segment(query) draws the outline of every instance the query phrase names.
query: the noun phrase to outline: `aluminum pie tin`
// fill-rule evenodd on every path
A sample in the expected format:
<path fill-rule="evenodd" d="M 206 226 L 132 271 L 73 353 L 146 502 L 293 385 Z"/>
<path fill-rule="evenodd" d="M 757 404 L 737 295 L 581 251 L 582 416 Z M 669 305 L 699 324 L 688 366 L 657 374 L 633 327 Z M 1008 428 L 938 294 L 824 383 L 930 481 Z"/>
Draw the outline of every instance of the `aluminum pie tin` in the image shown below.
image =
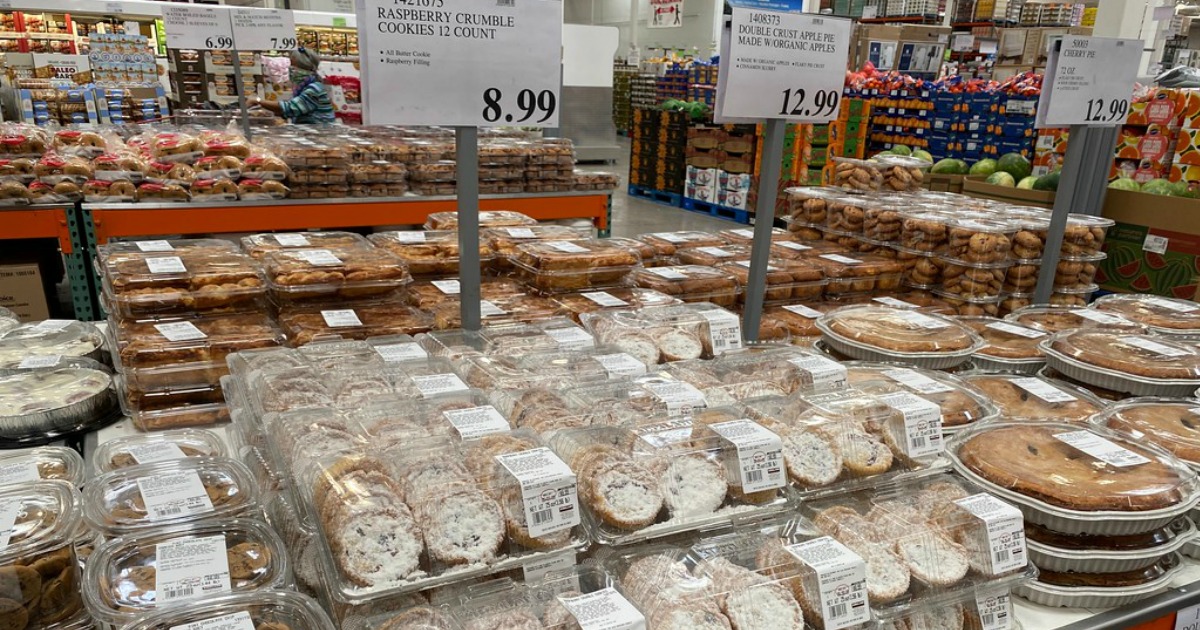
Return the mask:
<path fill-rule="evenodd" d="M 1013 587 L 1013 593 L 1034 603 L 1054 607 L 1106 608 L 1127 605 L 1147 598 L 1167 590 L 1172 580 L 1182 569 L 1182 563 L 1177 556 L 1174 565 L 1158 578 L 1144 584 L 1122 587 L 1067 587 L 1045 584 L 1035 580 L 1024 582 Z"/>
<path fill-rule="evenodd" d="M 1179 398 L 1192 396 L 1200 385 L 1200 379 L 1157 379 L 1132 375 L 1124 372 L 1092 365 L 1066 355 L 1051 347 L 1052 338 L 1044 341 L 1039 345 L 1046 357 L 1046 365 L 1071 379 L 1087 384 L 1115 391 L 1128 393 L 1138 396 L 1170 397 Z"/>
<path fill-rule="evenodd" d="M 107 418 L 119 406 L 110 375 L 100 371 L 77 368 L 66 368 L 48 372 L 32 371 L 28 373 L 30 378 L 40 374 L 76 373 L 79 378 L 103 377 L 108 383 L 107 387 L 80 400 L 64 404 L 54 408 L 18 415 L 0 416 L 0 439 L 18 441 L 65 433 L 81 429 L 94 421 Z"/>
<path fill-rule="evenodd" d="M 879 362 L 900 362 L 928 369 L 939 370 L 954 368 L 971 359 L 973 354 L 977 352 L 977 347 L 951 352 L 926 352 L 910 353 L 887 350 L 847 339 L 832 331 L 826 322 L 818 320 L 816 325 L 822 334 L 822 341 L 832 350 L 856 360 Z"/>
<path fill-rule="evenodd" d="M 1131 571 L 1148 567 L 1160 561 L 1162 557 L 1189 547 L 1194 547 L 1197 534 L 1196 526 L 1188 519 L 1183 519 L 1186 528 L 1165 544 L 1140 549 L 1126 550 L 1112 550 L 1092 549 L 1080 550 L 1059 548 L 1032 540 L 1027 538 L 1026 543 L 1030 561 L 1040 569 L 1058 572 L 1097 573 L 1113 573 Z"/>

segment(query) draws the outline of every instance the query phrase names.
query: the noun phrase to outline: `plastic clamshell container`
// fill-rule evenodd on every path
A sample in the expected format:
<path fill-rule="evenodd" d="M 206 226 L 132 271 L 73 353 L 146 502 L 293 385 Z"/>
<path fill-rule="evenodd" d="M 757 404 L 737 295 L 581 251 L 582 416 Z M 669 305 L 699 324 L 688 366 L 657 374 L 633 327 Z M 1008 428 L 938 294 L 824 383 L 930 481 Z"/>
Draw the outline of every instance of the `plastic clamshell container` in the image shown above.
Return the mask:
<path fill-rule="evenodd" d="M 484 299 L 481 305 L 481 318 L 487 325 L 514 323 L 534 323 L 560 317 L 564 314 L 561 307 L 554 299 L 548 296 L 521 294 L 515 294 Z M 461 329 L 461 309 L 458 302 L 440 304 L 433 310 L 433 329 L 438 330 Z"/>
<path fill-rule="evenodd" d="M 25 484 L 41 480 L 46 481 L 56 480 L 66 482 L 77 488 L 83 485 L 86 474 L 82 457 L 73 449 L 60 446 L 42 446 L 29 449 L 0 451 L 0 486 Z"/>
<path fill-rule="evenodd" d="M 656 246 L 638 239 L 625 237 L 609 237 L 607 240 L 611 243 L 625 247 L 637 253 L 641 261 L 643 266 L 648 267 L 661 266 L 674 264 L 674 254 L 661 254 Z"/>
<path fill-rule="evenodd" d="M 476 388 L 497 390 L 530 389 L 537 387 L 571 386 L 584 383 L 626 378 L 634 374 L 645 374 L 648 368 L 630 355 L 618 356 L 621 352 L 617 347 L 593 346 L 586 349 L 561 349 L 529 353 L 519 357 L 502 354 L 485 356 L 479 355 L 465 356 L 455 367 L 469 385 Z"/>
<path fill-rule="evenodd" d="M 964 264 L 943 258 L 935 258 L 941 268 L 941 280 L 934 290 L 936 294 L 972 301 L 991 300 L 1001 296 L 1007 268 L 1011 263 L 1007 261 L 992 263 Z"/>
<path fill-rule="evenodd" d="M 689 383 L 701 390 L 710 406 L 723 406 L 746 400 L 771 396 L 783 396 L 834 386 L 844 378 L 844 371 L 814 351 L 787 346 L 761 346 L 722 354 L 711 360 L 694 359 L 667 364 L 661 371 L 681 381 Z"/>
<path fill-rule="evenodd" d="M 1040 342 L 1048 337 L 1049 333 L 1013 322 L 1008 322 L 992 317 L 974 317 L 964 316 L 957 319 L 970 328 L 985 341 L 985 345 L 971 359 L 978 370 L 1035 374 L 1045 363 L 1045 358 L 1038 346 Z"/>
<path fill-rule="evenodd" d="M 775 303 L 793 300 L 811 300 L 820 299 L 827 283 L 822 267 L 807 262 L 782 259 L 769 259 L 766 270 L 766 284 L 764 298 L 766 302 Z M 739 300 L 745 302 L 750 278 L 750 261 L 744 260 L 717 264 L 716 268 L 729 273 L 737 280 L 740 289 Z"/>
<path fill-rule="evenodd" d="M 648 307 L 626 311 L 600 311 L 581 315 L 582 322 L 601 344 L 615 346 L 648 365 L 688 359 L 707 358 L 744 347 L 740 318 L 734 313 L 713 304 L 698 303 L 673 306 Z"/>
<path fill-rule="evenodd" d="M 92 555 L 85 570 L 84 596 L 90 612 L 102 622 L 122 628 L 150 611 L 189 610 L 198 602 L 209 600 L 201 585 L 178 584 L 176 589 L 183 592 L 173 597 L 168 597 L 168 590 L 158 583 L 158 556 L 163 546 L 191 541 L 198 545 L 200 540 L 222 538 L 230 571 L 227 577 L 232 593 L 243 593 L 289 587 L 292 581 L 287 548 L 271 528 L 255 519 L 230 519 L 223 522 L 160 529 L 128 535 L 106 541 Z M 200 590 L 189 596 L 186 590 Z M 160 604 L 159 599 L 164 597 L 168 600 Z"/>
<path fill-rule="evenodd" d="M 881 187 L 882 191 L 910 192 L 922 190 L 925 177 L 932 166 L 931 162 L 915 157 L 895 155 L 878 155 L 871 159 L 880 163 L 883 179 Z"/>
<path fill-rule="evenodd" d="M 1095 573 L 1122 573 L 1146 568 L 1158 563 L 1164 556 L 1178 551 L 1195 540 L 1198 532 L 1195 525 L 1184 516 L 1164 527 L 1143 537 L 1152 544 L 1130 548 L 1107 548 L 1101 545 L 1061 546 L 1027 536 L 1027 545 L 1031 561 L 1042 570 L 1056 572 Z M 1074 541 L 1068 536 L 1059 536 L 1055 538 Z M 1087 540 L 1086 536 L 1073 538 Z"/>
<path fill-rule="evenodd" d="M 99 361 L 103 361 L 103 334 L 93 325 L 88 323 L 63 320 L 47 320 L 22 324 L 0 332 L 0 363 L 19 362 L 27 358 L 55 356 L 73 358 L 84 358 Z"/>
<path fill-rule="evenodd" d="M 20 318 L 11 310 L 0 306 L 0 332 L 4 332 L 20 324 Z"/>
<path fill-rule="evenodd" d="M 948 451 L 956 471 L 999 497 L 1017 505 L 1024 513 L 1026 521 L 1064 534 L 1127 535 L 1158 530 L 1193 508 L 1200 499 L 1196 473 L 1181 461 L 1154 446 L 1136 443 L 1127 435 L 1092 426 L 1047 421 L 1034 423 L 1000 422 L 974 426 L 955 436 Z"/>
<path fill-rule="evenodd" d="M 874 291 L 883 292 L 896 290 L 900 287 L 903 270 L 903 265 L 897 261 L 873 253 L 857 253 L 845 254 L 829 252 L 819 254 L 808 259 L 822 268 L 828 281 L 824 291 L 828 295 L 869 292 Z"/>
<path fill-rule="evenodd" d="M 1115 221 L 1102 217 L 1073 213 L 1068 216 L 1061 252 L 1063 255 L 1070 256 L 1093 254 L 1100 252 L 1103 246 L 1108 229 L 1115 225 Z"/>
<path fill-rule="evenodd" d="M 740 245 L 749 246 L 753 244 L 754 236 L 754 228 L 752 227 L 727 229 L 718 231 L 716 235 L 725 240 L 728 245 Z M 770 234 L 770 241 L 773 243 L 783 241 L 793 241 L 793 236 L 788 231 L 781 228 L 772 228 Z"/>
<path fill-rule="evenodd" d="M 613 604 L 598 604 L 608 611 L 615 612 L 610 606 L 621 606 L 621 620 L 631 624 L 644 617 L 616 588 L 615 580 L 599 565 L 585 564 L 568 570 L 556 571 L 536 580 L 521 582 L 503 579 L 488 583 L 469 586 L 464 589 L 458 603 L 447 611 L 432 612 L 427 606 L 415 613 L 388 614 L 375 620 L 382 623 L 391 619 L 408 619 L 404 614 L 411 614 L 415 621 L 428 619 L 431 627 L 455 630 L 460 627 L 452 622 L 433 625 L 435 619 L 452 615 L 454 620 L 464 628 L 480 628 L 503 627 L 505 623 L 536 623 L 547 630 L 568 630 L 579 627 L 579 622 L 563 601 L 574 604 L 577 597 L 592 596 Z M 594 600 L 590 597 L 579 602 L 580 607 Z"/>
<path fill-rule="evenodd" d="M 1142 397 L 1120 401 L 1092 417 L 1090 422 L 1098 426 L 1129 434 L 1144 442 L 1156 445 L 1188 463 L 1195 468 L 1200 468 L 1200 407 L 1195 400 L 1157 397 Z"/>
<path fill-rule="evenodd" d="M 148 251 L 119 247 L 101 246 L 98 265 L 104 297 L 111 311 L 123 317 L 171 313 L 254 309 L 266 292 L 263 274 L 257 262 L 228 243 L 217 245 L 198 240 L 199 244 L 164 241 L 139 241 L 145 248 L 147 243 L 154 243 Z"/>
<path fill-rule="evenodd" d="M 254 590 L 210 597 L 190 602 L 185 606 L 169 606 L 143 614 L 128 626 L 128 630 L 157 630 L 199 624 L 241 613 L 248 613 L 250 622 L 254 627 L 289 628 L 293 630 L 335 630 L 335 626 L 316 601 L 302 594 L 288 591 Z"/>
<path fill-rule="evenodd" d="M 748 491 L 737 469 L 738 449 L 710 429 L 710 424 L 745 419 L 745 414 L 737 408 L 713 408 L 687 418 L 663 419 L 633 427 L 597 426 L 557 431 L 551 439 L 552 449 L 578 473 L 584 521 L 593 540 L 605 546 L 623 546 L 668 536 L 730 526 L 739 518 L 783 512 L 792 506 L 784 487 Z"/>
<path fill-rule="evenodd" d="M 589 227 L 575 227 L 549 224 L 524 227 L 509 227 L 491 228 L 480 231 L 480 240 L 488 246 L 495 256 L 491 263 L 492 268 L 501 271 L 511 269 L 510 259 L 518 254 L 519 245 L 542 241 L 566 241 L 591 240 L 595 231 Z"/>
<path fill-rule="evenodd" d="M 1066 586 L 1046 583 L 1041 579 L 1055 579 L 1055 573 L 1047 571 L 1038 579 L 1014 586 L 1013 593 L 1039 605 L 1055 607 L 1090 608 L 1108 608 L 1124 606 L 1149 598 L 1168 589 L 1173 579 L 1184 566 L 1178 554 L 1168 554 L 1158 563 L 1140 571 L 1141 583 L 1125 586 Z"/>
<path fill-rule="evenodd" d="M 280 309 L 278 318 L 289 345 L 298 346 L 321 340 L 344 339 L 365 339 L 373 337 L 399 334 L 414 335 L 429 331 L 433 325 L 430 316 L 423 311 L 397 301 L 365 302 L 297 305 Z"/>
<path fill-rule="evenodd" d="M 830 205 L 845 196 L 841 189 L 818 187 L 797 187 L 784 190 L 787 199 L 789 228 L 798 226 L 816 228 L 824 228 L 828 221 Z M 795 228 L 788 231 L 795 232 Z"/>
<path fill-rule="evenodd" d="M 200 457 L 224 457 L 228 455 L 224 439 L 212 431 L 196 429 L 178 429 L 153 433 L 124 436 L 109 440 L 99 445 L 92 456 L 93 466 L 97 475 L 145 463 Z"/>
<path fill-rule="evenodd" d="M 719 235 L 706 232 L 682 230 L 684 231 L 647 233 L 635 238 L 639 241 L 654 248 L 655 252 L 655 258 L 674 256 L 680 248 L 710 247 L 720 247 L 726 243 Z"/>
<path fill-rule="evenodd" d="M 751 255 L 751 246 L 747 245 L 726 244 L 721 246 L 686 247 L 678 249 L 675 255 L 675 259 L 679 264 L 688 265 L 713 266 L 722 263 L 749 260 Z"/>
<path fill-rule="evenodd" d="M 110 321 L 112 355 L 116 367 L 131 390 L 150 391 L 168 388 L 181 388 L 216 385 L 227 371 L 226 358 L 231 353 L 249 349 L 281 346 L 285 340 L 283 334 L 268 315 L 258 313 L 226 315 L 162 317 Z"/>
<path fill-rule="evenodd" d="M 1154 333 L 1167 335 L 1176 334 L 1200 334 L 1200 305 L 1193 301 L 1141 294 L 1113 294 L 1097 298 L 1092 305 L 1094 309 L 1119 315 L 1129 320 L 1144 324 Z"/>
<path fill-rule="evenodd" d="M 126 392 L 120 399 L 122 411 L 131 418 L 135 427 L 142 431 L 157 431 L 180 428 L 215 425 L 229 420 L 229 411 L 223 400 L 223 389 L 218 386 L 203 386 L 143 392 L 130 391 L 125 387 L 121 387 L 121 378 L 117 377 L 118 386 Z"/>
<path fill-rule="evenodd" d="M 80 565 L 75 546 L 81 527 L 79 492 L 68 484 L 57 481 L 36 481 L 20 486 L 0 487 L 0 505 L 13 506 L 11 528 L 6 532 L 7 544 L 0 552 L 0 570 L 7 576 L 3 586 L 10 607 L 15 602 L 20 610 L 7 609 L 6 621 L 20 621 L 19 613 L 26 613 L 23 628 L 49 628 L 73 618 L 84 608 L 80 592 Z M 53 600 L 39 601 L 39 597 L 49 593 L 56 595 Z"/>
<path fill-rule="evenodd" d="M 1061 332 L 1041 342 L 1039 346 L 1046 356 L 1048 366 L 1071 379 L 1103 388 L 1143 396 L 1164 396 L 1187 397 L 1200 386 L 1200 350 L 1196 346 L 1151 336 L 1087 329 Z"/>
<path fill-rule="evenodd" d="M 628 273 L 641 263 L 636 253 L 620 245 L 611 244 L 605 238 L 570 241 L 540 241 L 518 245 L 516 254 L 509 258 L 516 278 L 535 290 L 544 293 L 573 292 L 595 287 L 617 286 Z"/>
<path fill-rule="evenodd" d="M 564 308 L 570 317 L 576 321 L 582 321 L 582 314 L 600 311 L 627 310 L 645 307 L 668 306 L 682 304 L 681 300 L 655 290 L 636 287 L 623 287 L 556 295 L 554 300 Z"/>
<path fill-rule="evenodd" d="M 826 313 L 816 322 L 824 340 L 835 351 L 859 360 L 878 361 L 906 361 L 918 366 L 930 369 L 948 369 L 964 362 L 984 345 L 983 341 L 968 328 L 951 318 L 882 306 L 849 306 Z"/>
<path fill-rule="evenodd" d="M 457 274 L 459 270 L 460 253 L 458 232 L 454 231 L 400 231 L 380 232 L 373 234 L 369 237 L 371 243 L 403 260 L 407 265 L 410 273 L 415 276 Z M 487 264 L 492 261 L 494 253 L 482 239 L 479 246 L 480 263 Z"/>
<path fill-rule="evenodd" d="M 517 227 L 537 225 L 537 221 L 531 217 L 519 212 L 504 210 L 496 210 L 492 211 L 479 211 L 478 220 L 480 228 Z M 431 213 L 423 226 L 427 230 L 458 230 L 458 216 L 456 211 Z"/>
<path fill-rule="evenodd" d="M 467 442 L 439 439 L 408 443 L 393 449 L 348 451 L 322 460 L 307 471 L 300 493 L 318 519 L 319 553 L 333 601 L 352 604 L 507 571 L 567 551 L 587 546 L 580 526 L 559 527 L 536 535 L 529 530 L 519 484 L 496 458 L 546 448 L 532 433 L 514 432 Z M 575 488 L 574 473 L 561 479 L 562 488 Z M 387 554 L 390 562 L 380 563 L 373 560 L 375 554 Z M 547 457 L 547 452 L 526 457 Z M 460 522 L 471 522 L 467 529 Z"/>
<path fill-rule="evenodd" d="M 878 396 L 904 390 L 941 408 L 943 432 L 949 433 L 975 423 L 993 420 L 1001 416 L 1000 410 L 994 405 L 986 394 L 955 375 L 944 372 L 913 367 L 903 367 L 892 364 L 852 362 L 845 364 L 850 386 L 868 394 Z"/>
<path fill-rule="evenodd" d="M 110 472 L 90 482 L 85 491 L 84 517 L 92 528 L 108 537 L 133 534 L 164 526 L 220 521 L 233 517 L 256 514 L 259 509 L 259 491 L 248 470 L 242 463 L 226 458 L 191 458 L 183 460 L 144 464 Z M 152 514 L 141 489 L 143 484 L 151 481 L 161 485 L 167 477 L 181 488 L 178 501 L 169 497 L 156 504 Z M 193 491 L 203 491 L 205 496 L 201 497 Z"/>
<path fill-rule="evenodd" d="M 735 276 L 727 271 L 695 265 L 676 265 L 676 266 L 634 269 L 629 275 L 629 280 L 637 286 L 655 290 L 677 298 L 687 303 L 708 302 L 719 306 L 730 307 L 735 304 L 740 288 Z"/>
<path fill-rule="evenodd" d="M 826 200 L 826 220 L 823 227 L 826 232 L 844 236 L 864 236 L 865 217 L 869 208 L 877 212 L 886 206 L 871 196 L 863 195 L 841 195 L 832 197 Z"/>
<path fill-rule="evenodd" d="M 38 370 L 19 370 L 0 377 L 0 438 L 15 442 L 37 440 L 78 430 L 97 422 L 102 422 L 110 418 L 117 409 L 117 397 L 113 387 L 113 379 L 107 372 L 97 369 L 65 366 Z"/>
<path fill-rule="evenodd" d="M 412 281 L 406 266 L 398 257 L 381 249 L 292 249 L 268 253 L 263 262 L 271 295 L 275 302 L 282 304 L 320 300 L 371 298 L 383 298 L 395 295 Z"/>
<path fill-rule="evenodd" d="M 1127 319 L 1119 315 L 1098 310 L 1067 306 L 1029 306 L 1018 310 L 1005 317 L 1006 320 L 1051 333 L 1057 333 L 1069 329 L 1081 328 L 1110 330 L 1135 334 L 1142 334 L 1147 330 L 1144 325 Z"/>
<path fill-rule="evenodd" d="M 1083 422 L 1106 407 L 1106 403 L 1088 390 L 1060 380 L 1022 374 L 966 374 L 963 378 L 966 382 L 987 395 L 1005 418 L 1016 420 L 1043 421 L 1051 420 Z"/>
<path fill-rule="evenodd" d="M 351 232 L 333 231 L 324 232 L 297 232 L 252 234 L 241 238 L 241 248 L 253 258 L 262 260 L 269 253 L 280 250 L 297 249 L 325 249 L 336 250 L 370 248 L 371 244 L 363 236 Z"/>
<path fill-rule="evenodd" d="M 883 172 L 884 165 L 880 161 L 843 157 L 831 157 L 833 164 L 833 185 L 845 192 L 862 194 L 879 191 L 884 183 Z"/>

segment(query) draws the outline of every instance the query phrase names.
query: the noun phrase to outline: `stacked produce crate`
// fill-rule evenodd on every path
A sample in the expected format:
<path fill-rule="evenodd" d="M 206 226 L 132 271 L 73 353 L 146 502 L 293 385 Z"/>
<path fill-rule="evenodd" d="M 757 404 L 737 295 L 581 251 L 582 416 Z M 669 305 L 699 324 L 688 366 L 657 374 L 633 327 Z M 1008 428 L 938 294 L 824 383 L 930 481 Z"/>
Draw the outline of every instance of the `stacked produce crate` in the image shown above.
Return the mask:
<path fill-rule="evenodd" d="M 656 109 L 634 108 L 631 131 L 631 154 L 629 184 L 634 194 L 638 194 L 637 188 L 647 192 L 656 191 L 678 196 L 684 192 L 685 170 L 684 156 L 687 144 L 688 123 L 686 115 L 680 112 L 669 112 Z"/>
<path fill-rule="evenodd" d="M 871 102 L 864 99 L 844 99 L 841 103 L 838 120 L 829 124 L 829 136 L 828 153 L 822 177 L 825 182 L 831 181 L 832 157 L 848 157 L 861 158 L 866 154 L 870 119 L 873 108 Z"/>
<path fill-rule="evenodd" d="M 638 66 L 618 62 L 614 64 L 613 87 L 613 121 L 618 133 L 628 133 L 630 125 L 631 109 L 631 85 L 638 72 Z"/>
<path fill-rule="evenodd" d="M 871 151 L 885 150 L 897 145 L 904 145 L 914 149 L 928 147 L 928 137 L 931 126 L 930 115 L 933 109 L 930 89 L 924 85 L 912 85 L 889 90 L 886 94 L 879 94 L 872 97 L 872 107 L 869 118 L 871 122 L 870 131 Z"/>
<path fill-rule="evenodd" d="M 1026 96 L 1007 94 L 999 94 L 999 107 L 993 121 L 994 134 L 998 139 L 994 146 L 993 156 L 1017 153 L 1029 159 L 1034 157 L 1034 147 L 1037 131 L 1034 126 L 1038 96 Z"/>
<path fill-rule="evenodd" d="M 715 107 L 715 100 L 719 66 L 712 64 L 693 63 L 689 70 L 690 76 L 686 97 L 689 101 L 705 103 L 711 109 Z"/>
<path fill-rule="evenodd" d="M 660 102 L 657 98 L 655 76 L 648 74 L 641 73 L 635 75 L 630 78 L 630 110 L 632 118 L 632 112 L 638 108 L 653 108 L 658 106 Z"/>
<path fill-rule="evenodd" d="M 1177 137 L 1183 118 L 1184 93 L 1173 90 L 1159 90 L 1147 98 L 1137 99 L 1131 104 L 1130 112 L 1125 125 L 1121 128 L 1115 152 L 1115 159 L 1108 178 L 1129 177 L 1140 183 L 1169 177 L 1176 148 Z"/>
<path fill-rule="evenodd" d="M 687 133 L 686 164 L 686 182 L 684 196 L 684 208 L 745 221 L 745 212 L 720 214 L 726 210 L 746 211 L 755 172 L 756 158 L 759 147 L 756 127 L 752 125 L 717 125 L 701 124 L 689 126 Z"/>
<path fill-rule="evenodd" d="M 658 104 L 670 99 L 683 100 L 688 97 L 688 89 L 691 73 L 689 69 L 679 64 L 672 64 L 663 74 L 655 79 L 655 92 Z"/>
<path fill-rule="evenodd" d="M 830 144 L 834 127 L 840 124 L 840 120 L 826 124 L 812 125 L 808 140 L 810 149 L 802 154 L 809 156 L 806 162 L 806 171 L 800 179 L 801 185 L 818 185 L 821 181 L 821 174 L 828 161 L 830 153 Z"/>

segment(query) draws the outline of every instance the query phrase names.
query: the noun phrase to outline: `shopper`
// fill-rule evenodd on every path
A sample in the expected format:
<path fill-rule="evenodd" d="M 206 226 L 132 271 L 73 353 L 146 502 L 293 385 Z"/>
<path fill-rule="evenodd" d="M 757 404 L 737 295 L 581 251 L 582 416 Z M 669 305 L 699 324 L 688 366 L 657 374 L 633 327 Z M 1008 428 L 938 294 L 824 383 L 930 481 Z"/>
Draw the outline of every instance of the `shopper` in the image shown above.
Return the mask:
<path fill-rule="evenodd" d="M 293 95 L 290 100 L 278 103 L 256 99 L 255 103 L 298 124 L 330 124 L 335 121 L 334 110 L 327 90 L 318 73 L 320 60 L 316 52 L 302 47 L 290 52 L 290 62 L 289 77 L 293 85 Z"/>

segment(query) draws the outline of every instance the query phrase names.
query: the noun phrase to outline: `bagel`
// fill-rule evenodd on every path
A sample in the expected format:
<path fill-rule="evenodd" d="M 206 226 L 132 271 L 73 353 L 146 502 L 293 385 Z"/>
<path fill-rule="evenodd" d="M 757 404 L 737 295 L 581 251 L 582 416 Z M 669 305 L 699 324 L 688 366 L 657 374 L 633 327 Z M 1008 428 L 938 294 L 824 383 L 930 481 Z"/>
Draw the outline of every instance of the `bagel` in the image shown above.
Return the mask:
<path fill-rule="evenodd" d="M 65 180 L 58 183 L 53 186 L 53 193 L 70 199 L 77 198 L 81 191 L 80 186 L 74 182 Z"/>
<path fill-rule="evenodd" d="M 214 195 L 227 196 L 231 195 L 236 197 L 238 193 L 238 187 L 232 180 L 225 178 L 220 178 L 216 179 L 204 179 L 193 182 L 192 187 L 193 192 L 198 195 Z"/>
<path fill-rule="evenodd" d="M 191 182 L 195 177 L 195 171 L 192 167 L 185 164 L 179 163 L 172 166 L 166 174 L 165 179 L 187 182 Z"/>
<path fill-rule="evenodd" d="M 53 187 L 41 181 L 35 181 L 28 185 L 27 189 L 32 199 L 36 201 L 40 201 L 53 194 Z"/>
<path fill-rule="evenodd" d="M 29 200 L 31 195 L 27 187 L 20 183 L 11 181 L 0 183 L 0 199 L 22 199 Z"/>
<path fill-rule="evenodd" d="M 9 160 L 0 160 L 0 175 L 9 176 L 26 176 L 34 174 L 34 165 L 33 161 L 27 158 L 17 158 Z"/>
<path fill-rule="evenodd" d="M 136 188 L 131 182 L 124 180 L 117 180 L 112 182 L 109 188 L 109 196 L 115 197 L 134 198 L 136 194 Z"/>

